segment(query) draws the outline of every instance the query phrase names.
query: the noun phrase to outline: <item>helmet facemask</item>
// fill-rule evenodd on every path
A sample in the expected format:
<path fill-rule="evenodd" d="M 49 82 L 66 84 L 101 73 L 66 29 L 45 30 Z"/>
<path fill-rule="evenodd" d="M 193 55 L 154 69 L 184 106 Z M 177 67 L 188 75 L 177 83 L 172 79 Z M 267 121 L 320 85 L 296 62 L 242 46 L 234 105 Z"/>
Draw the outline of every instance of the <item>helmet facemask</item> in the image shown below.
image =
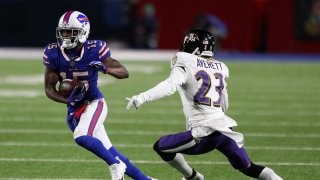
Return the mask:
<path fill-rule="evenodd" d="M 78 28 L 65 28 L 57 27 L 56 31 L 56 35 L 59 45 L 62 49 L 71 49 L 77 46 L 79 42 L 79 38 L 80 40 L 83 35 L 84 35 L 84 31 L 82 29 Z"/>

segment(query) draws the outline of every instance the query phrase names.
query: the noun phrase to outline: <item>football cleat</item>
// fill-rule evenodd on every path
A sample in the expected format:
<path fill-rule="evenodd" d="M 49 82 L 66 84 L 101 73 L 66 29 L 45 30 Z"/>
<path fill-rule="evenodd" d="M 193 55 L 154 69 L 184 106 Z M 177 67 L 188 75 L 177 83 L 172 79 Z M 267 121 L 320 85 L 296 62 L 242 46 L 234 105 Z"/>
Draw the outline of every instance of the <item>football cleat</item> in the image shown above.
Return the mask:
<path fill-rule="evenodd" d="M 198 172 L 193 169 L 193 172 L 190 178 L 187 178 L 183 177 L 182 180 L 204 180 L 204 176 Z"/>
<path fill-rule="evenodd" d="M 124 174 L 125 176 L 126 168 L 127 168 L 125 163 L 121 161 L 117 156 L 116 159 L 118 159 L 120 163 L 111 165 L 112 166 L 109 166 L 110 171 L 112 178 L 112 180 L 124 180 Z"/>

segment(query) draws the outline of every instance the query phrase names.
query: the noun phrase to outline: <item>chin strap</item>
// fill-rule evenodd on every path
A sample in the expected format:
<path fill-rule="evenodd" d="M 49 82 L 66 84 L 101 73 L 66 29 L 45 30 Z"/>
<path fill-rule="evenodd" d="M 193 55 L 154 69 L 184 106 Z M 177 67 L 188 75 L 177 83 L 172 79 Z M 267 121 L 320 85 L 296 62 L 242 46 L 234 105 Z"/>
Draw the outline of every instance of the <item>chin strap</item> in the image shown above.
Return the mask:
<path fill-rule="evenodd" d="M 201 56 L 207 56 L 212 57 L 213 56 L 213 52 L 209 51 L 203 51 L 201 54 Z"/>
<path fill-rule="evenodd" d="M 61 48 L 62 49 L 66 49 L 64 48 L 68 49 L 72 49 L 74 45 L 73 44 L 70 39 L 65 39 L 62 41 Z"/>
<path fill-rule="evenodd" d="M 194 54 L 200 49 L 198 47 L 191 53 Z"/>

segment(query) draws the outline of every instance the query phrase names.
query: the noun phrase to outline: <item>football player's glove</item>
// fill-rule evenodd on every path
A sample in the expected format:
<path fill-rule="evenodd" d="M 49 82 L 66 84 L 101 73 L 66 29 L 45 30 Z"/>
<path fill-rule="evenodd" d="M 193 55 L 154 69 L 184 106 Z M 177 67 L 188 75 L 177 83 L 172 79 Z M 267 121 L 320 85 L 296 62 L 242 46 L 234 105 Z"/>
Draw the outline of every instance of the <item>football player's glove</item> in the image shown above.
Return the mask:
<path fill-rule="evenodd" d="M 137 108 L 135 109 L 137 110 L 143 103 L 140 97 L 138 96 L 134 96 L 130 98 L 127 97 L 126 100 L 128 100 L 127 109 L 129 109 L 133 107 Z"/>
<path fill-rule="evenodd" d="M 78 91 L 78 88 L 80 87 L 76 86 L 71 93 L 68 99 L 67 98 L 68 103 L 68 107 L 70 106 L 74 106 L 83 99 L 85 94 L 86 90 L 85 86 L 82 87 L 80 91 Z"/>
<path fill-rule="evenodd" d="M 107 73 L 107 66 L 101 62 L 99 61 L 93 61 L 91 62 L 87 65 L 105 74 Z"/>

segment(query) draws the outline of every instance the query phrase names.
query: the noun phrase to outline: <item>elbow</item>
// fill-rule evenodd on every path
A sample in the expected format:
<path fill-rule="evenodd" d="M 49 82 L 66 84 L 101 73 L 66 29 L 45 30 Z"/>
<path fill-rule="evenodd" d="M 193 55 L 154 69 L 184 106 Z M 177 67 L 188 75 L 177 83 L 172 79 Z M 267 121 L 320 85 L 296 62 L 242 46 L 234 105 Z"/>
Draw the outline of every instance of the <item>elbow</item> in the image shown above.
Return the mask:
<path fill-rule="evenodd" d="M 54 90 L 52 88 L 48 87 L 49 88 L 45 88 L 45 93 L 48 98 L 54 100 L 54 96 L 53 93 L 54 95 Z"/>
<path fill-rule="evenodd" d="M 50 95 L 50 89 L 49 88 L 45 88 L 45 93 L 48 98 L 52 97 Z"/>
<path fill-rule="evenodd" d="M 123 79 L 128 78 L 129 78 L 129 73 L 127 72 L 123 77 Z"/>
<path fill-rule="evenodd" d="M 129 72 L 126 70 L 128 69 L 124 69 L 123 75 L 123 79 L 130 77 L 129 76 Z"/>
<path fill-rule="evenodd" d="M 110 69 L 107 73 L 114 77 L 118 79 L 124 79 L 129 77 L 129 74 L 127 70 L 123 68 L 124 69 L 118 70 L 112 70 Z"/>
<path fill-rule="evenodd" d="M 121 79 L 125 79 L 129 77 L 129 74 L 127 70 L 123 70 L 125 71 L 122 71 L 121 75 L 120 73 L 119 76 L 116 78 Z"/>

